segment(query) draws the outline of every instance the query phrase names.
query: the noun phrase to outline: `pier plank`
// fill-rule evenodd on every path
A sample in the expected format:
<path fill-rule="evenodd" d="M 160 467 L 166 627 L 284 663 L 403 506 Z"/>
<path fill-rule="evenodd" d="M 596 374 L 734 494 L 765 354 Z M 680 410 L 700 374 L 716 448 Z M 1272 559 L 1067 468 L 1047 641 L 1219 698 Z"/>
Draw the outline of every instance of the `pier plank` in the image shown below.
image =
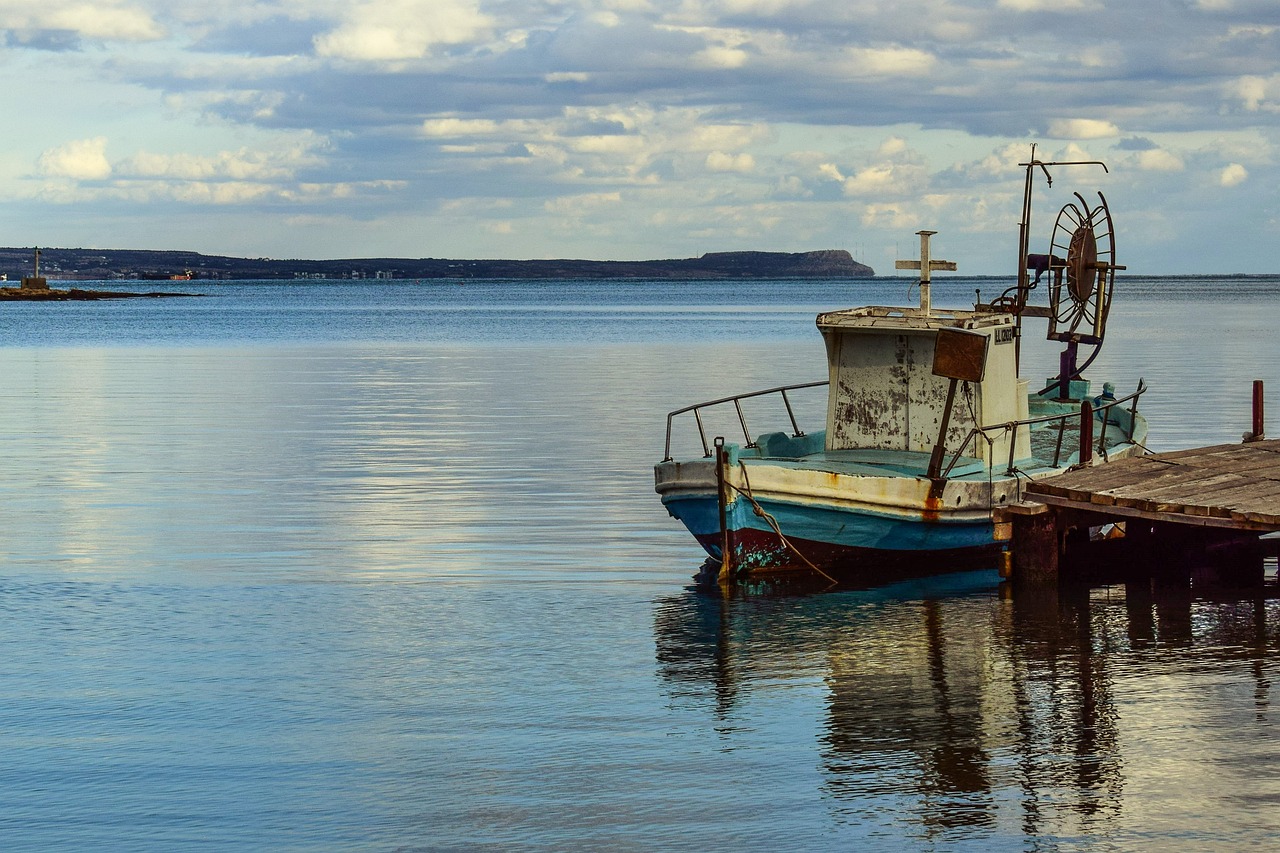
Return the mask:
<path fill-rule="evenodd" d="M 1280 530 L 1280 439 L 1238 444 L 1224 444 L 1131 458 L 1075 470 L 1027 485 L 1025 500 L 1104 513 L 1202 526 L 1229 527 L 1250 531 Z"/>

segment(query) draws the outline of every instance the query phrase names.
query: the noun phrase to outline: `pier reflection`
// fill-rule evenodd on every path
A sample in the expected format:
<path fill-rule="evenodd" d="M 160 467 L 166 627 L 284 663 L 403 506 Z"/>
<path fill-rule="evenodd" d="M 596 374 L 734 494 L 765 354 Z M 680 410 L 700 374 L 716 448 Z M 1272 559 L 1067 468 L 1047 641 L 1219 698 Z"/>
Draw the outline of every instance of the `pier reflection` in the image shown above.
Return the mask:
<path fill-rule="evenodd" d="M 822 687 L 823 704 L 814 706 L 814 760 L 822 772 L 822 795 L 840 820 L 905 822 L 917 838 L 939 840 L 979 836 L 994 829 L 1032 837 L 1065 833 L 1116 834 L 1175 825 L 1191 813 L 1244 812 L 1249 798 L 1276 799 L 1280 781 L 1251 772 L 1280 756 L 1269 730 L 1271 679 L 1277 660 L 1280 614 L 1275 585 L 1243 592 L 1148 580 L 1122 585 L 1019 594 L 998 591 L 984 574 L 868 590 L 791 596 L 775 591 L 726 597 L 691 590 L 658 602 L 655 623 L 658 667 L 672 699 L 710 708 L 718 727 L 731 729 L 769 704 L 772 690 L 799 683 Z"/>

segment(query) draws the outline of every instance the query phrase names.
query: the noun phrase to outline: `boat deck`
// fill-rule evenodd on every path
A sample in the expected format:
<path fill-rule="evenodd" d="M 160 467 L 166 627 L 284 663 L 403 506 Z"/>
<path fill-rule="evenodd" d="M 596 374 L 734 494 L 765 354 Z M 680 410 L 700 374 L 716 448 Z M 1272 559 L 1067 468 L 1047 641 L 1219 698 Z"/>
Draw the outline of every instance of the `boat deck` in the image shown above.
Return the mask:
<path fill-rule="evenodd" d="M 767 448 L 777 443 L 762 439 L 764 450 L 757 458 L 778 466 L 821 471 L 850 476 L 926 477 L 931 457 L 929 452 L 869 448 L 814 452 L 797 456 L 769 454 Z M 1078 420 L 1045 424 L 1031 432 L 1032 458 L 1017 460 L 1015 466 L 1020 473 L 1036 478 L 1068 467 L 1077 461 L 1080 428 Z M 991 470 L 980 458 L 962 455 L 957 461 L 947 478 L 955 480 L 984 480 L 990 477 L 993 470 L 1003 477 L 1008 463 L 997 460 Z M 1132 446 L 1120 429 L 1112 427 L 1106 437 L 1105 448 L 1099 445 L 1098 455 Z M 743 452 L 742 459 L 747 460 L 754 458 Z"/>

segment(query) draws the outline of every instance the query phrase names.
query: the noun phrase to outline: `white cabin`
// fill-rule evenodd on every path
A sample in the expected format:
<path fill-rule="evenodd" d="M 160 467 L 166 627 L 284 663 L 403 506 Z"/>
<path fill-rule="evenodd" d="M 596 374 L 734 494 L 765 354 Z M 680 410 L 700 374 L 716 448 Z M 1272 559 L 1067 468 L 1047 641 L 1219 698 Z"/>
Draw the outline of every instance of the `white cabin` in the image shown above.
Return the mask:
<path fill-rule="evenodd" d="M 816 320 L 827 347 L 830 383 L 825 450 L 880 449 L 930 453 L 937 441 L 951 380 L 933 373 L 935 344 L 939 329 L 955 328 L 987 336 L 985 368 L 981 381 L 959 383 L 946 436 L 946 454 L 954 453 L 976 425 L 991 426 L 1028 418 L 1027 380 L 1017 379 L 1016 320 L 1012 314 L 920 308 L 865 307 L 820 314 Z M 980 438 L 970 443 L 963 454 L 983 460 L 990 468 L 1009 461 L 1009 432 L 991 431 L 992 445 Z M 1029 429 L 1018 429 L 1014 460 L 1031 457 Z"/>

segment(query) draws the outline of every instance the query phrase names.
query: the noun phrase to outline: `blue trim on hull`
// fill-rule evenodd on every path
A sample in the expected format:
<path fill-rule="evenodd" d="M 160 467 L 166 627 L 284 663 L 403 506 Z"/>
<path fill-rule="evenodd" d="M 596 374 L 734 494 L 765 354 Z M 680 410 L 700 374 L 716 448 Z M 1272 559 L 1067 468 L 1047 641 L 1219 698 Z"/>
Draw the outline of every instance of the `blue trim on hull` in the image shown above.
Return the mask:
<path fill-rule="evenodd" d="M 996 547 L 993 526 L 989 519 L 978 522 L 951 522 L 904 518 L 881 514 L 796 505 L 763 500 L 759 503 L 776 521 L 783 534 L 794 543 L 806 542 L 822 553 L 805 554 L 807 559 L 829 562 L 848 555 L 887 552 L 903 555 L 924 555 Z M 735 562 L 750 569 L 800 562 L 777 539 L 767 521 L 756 514 L 749 501 L 737 500 L 730 503 L 726 520 L 734 540 Z M 677 498 L 664 502 L 671 514 L 683 523 L 713 558 L 721 559 L 720 532 L 718 504 L 714 497 Z"/>

